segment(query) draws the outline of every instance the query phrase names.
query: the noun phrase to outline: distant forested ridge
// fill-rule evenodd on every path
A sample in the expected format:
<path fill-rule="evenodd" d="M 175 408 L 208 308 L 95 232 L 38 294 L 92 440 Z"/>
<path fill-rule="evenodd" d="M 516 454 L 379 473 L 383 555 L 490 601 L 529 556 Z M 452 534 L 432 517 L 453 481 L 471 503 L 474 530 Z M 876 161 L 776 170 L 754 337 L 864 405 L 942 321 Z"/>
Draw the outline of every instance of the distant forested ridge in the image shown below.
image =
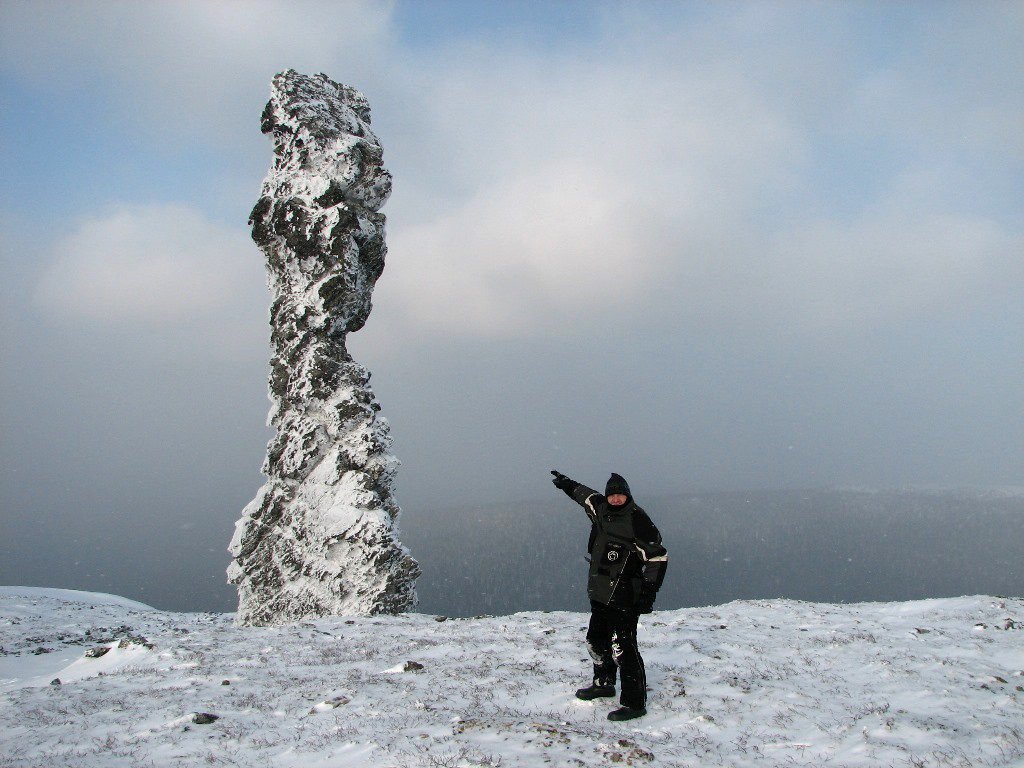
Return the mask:
<path fill-rule="evenodd" d="M 1024 595 L 1024 496 L 1004 494 L 793 490 L 777 491 L 696 493 L 669 497 L 636 498 L 660 528 L 670 553 L 669 573 L 656 607 L 663 609 L 718 604 L 732 600 L 781 597 L 826 602 L 890 601 L 975 594 Z M 419 612 L 459 616 L 509 613 L 526 610 L 587 610 L 585 548 L 589 526 L 582 509 L 560 495 L 544 501 L 435 510 L 405 509 L 401 534 L 424 570 L 418 584 Z"/>

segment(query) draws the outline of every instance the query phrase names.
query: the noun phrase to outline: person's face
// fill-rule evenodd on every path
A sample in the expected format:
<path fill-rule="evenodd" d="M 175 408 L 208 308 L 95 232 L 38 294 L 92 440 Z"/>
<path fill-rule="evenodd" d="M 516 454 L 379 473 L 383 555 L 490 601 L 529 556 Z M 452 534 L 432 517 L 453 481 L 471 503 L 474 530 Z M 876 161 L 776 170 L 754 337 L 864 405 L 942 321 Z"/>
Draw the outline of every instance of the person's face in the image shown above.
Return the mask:
<path fill-rule="evenodd" d="M 628 496 L 624 494 L 612 494 L 607 497 L 608 503 L 612 506 L 621 506 L 625 504 L 628 500 Z"/>

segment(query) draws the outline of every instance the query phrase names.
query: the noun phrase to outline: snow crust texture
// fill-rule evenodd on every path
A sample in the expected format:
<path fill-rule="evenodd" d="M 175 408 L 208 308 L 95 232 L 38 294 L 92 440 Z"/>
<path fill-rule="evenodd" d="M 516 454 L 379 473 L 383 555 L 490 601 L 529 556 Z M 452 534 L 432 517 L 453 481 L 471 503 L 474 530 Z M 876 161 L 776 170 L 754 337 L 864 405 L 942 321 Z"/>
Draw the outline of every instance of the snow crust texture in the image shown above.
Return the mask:
<path fill-rule="evenodd" d="M 265 254 L 272 301 L 270 311 L 272 357 L 268 391 L 272 404 L 267 423 L 276 429 L 262 469 L 268 480 L 244 510 L 229 548 L 233 558 L 227 578 L 239 587 L 238 623 L 248 625 L 283 624 L 325 615 L 397 613 L 414 606 L 418 565 L 398 539 L 399 508 L 392 490 L 398 461 L 391 453 L 391 434 L 371 388 L 369 371 L 354 361 L 346 349 L 346 335 L 363 327 L 371 310 L 371 293 L 385 262 L 384 215 L 379 210 L 391 192 L 391 176 L 383 166 L 381 144 L 370 128 L 370 110 L 364 95 L 323 75 L 306 76 L 291 70 L 276 75 L 260 128 L 273 139 L 275 157 L 250 218 L 253 239 Z"/>
<path fill-rule="evenodd" d="M 650 688 L 647 717 L 619 724 L 605 719 L 615 700 L 578 701 L 572 691 L 589 682 L 590 661 L 584 648 L 585 613 L 556 612 L 442 621 L 420 614 L 326 618 L 285 627 L 237 628 L 230 615 L 172 613 L 139 608 L 98 595 L 0 587 L 0 764 L 3 768 L 227 765 L 245 768 L 488 766 L 681 766 L 692 767 L 967 768 L 1024 766 L 1024 600 L 982 596 L 883 604 L 828 605 L 781 600 L 736 602 L 714 607 L 657 612 L 642 618 L 639 635 Z"/>

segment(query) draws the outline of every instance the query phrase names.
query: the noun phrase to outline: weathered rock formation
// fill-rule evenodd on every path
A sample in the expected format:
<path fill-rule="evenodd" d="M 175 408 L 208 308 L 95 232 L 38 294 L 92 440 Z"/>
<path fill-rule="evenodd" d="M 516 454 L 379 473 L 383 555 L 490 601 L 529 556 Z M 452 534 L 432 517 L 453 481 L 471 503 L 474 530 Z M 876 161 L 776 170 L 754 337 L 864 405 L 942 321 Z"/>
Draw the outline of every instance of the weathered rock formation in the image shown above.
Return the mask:
<path fill-rule="evenodd" d="M 391 488 L 398 462 L 390 452 L 389 427 L 369 385 L 370 373 L 349 356 L 345 336 L 363 326 L 371 310 L 371 292 L 385 265 L 384 216 L 379 210 L 391 192 L 391 176 L 382 164 L 382 147 L 370 128 L 370 110 L 364 95 L 321 74 L 310 77 L 289 70 L 274 77 L 271 98 L 262 115 L 262 131 L 273 137 L 275 157 L 250 218 L 253 238 L 265 254 L 272 300 L 270 311 L 272 357 L 269 384 L 271 407 L 267 423 L 277 429 L 262 469 L 268 480 L 243 511 L 230 546 L 229 581 L 239 586 L 238 624 L 282 624 L 322 615 L 395 613 L 413 606 L 419 567 L 397 536 L 398 507 Z"/>

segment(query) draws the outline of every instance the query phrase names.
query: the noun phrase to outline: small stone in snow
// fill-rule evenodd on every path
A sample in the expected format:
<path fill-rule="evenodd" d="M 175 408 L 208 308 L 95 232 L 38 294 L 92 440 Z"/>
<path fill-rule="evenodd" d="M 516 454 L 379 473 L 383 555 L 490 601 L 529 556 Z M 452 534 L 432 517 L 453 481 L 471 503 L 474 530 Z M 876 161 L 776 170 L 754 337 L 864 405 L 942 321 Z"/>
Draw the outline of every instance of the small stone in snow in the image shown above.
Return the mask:
<path fill-rule="evenodd" d="M 109 652 L 110 648 L 107 646 L 98 646 L 90 649 L 85 652 L 85 656 L 88 658 L 98 658 L 104 655 Z"/>
<path fill-rule="evenodd" d="M 195 713 L 192 718 L 192 722 L 196 724 L 209 724 L 214 722 L 220 718 L 217 714 L 205 713 Z"/>
<path fill-rule="evenodd" d="M 50 683 L 51 686 L 59 686 L 63 684 L 59 678 L 54 678 Z"/>
<path fill-rule="evenodd" d="M 442 622 L 447 621 L 448 617 L 446 616 L 435 616 L 434 620 L 437 622 Z"/>
<path fill-rule="evenodd" d="M 224 679 L 221 683 L 222 686 L 227 686 L 231 684 L 230 680 Z"/>
<path fill-rule="evenodd" d="M 326 711 L 331 709 L 335 709 L 339 707 L 347 704 L 351 701 L 349 697 L 343 695 L 339 695 L 327 701 L 321 702 L 316 705 L 310 710 L 310 714 L 314 714 L 319 711 Z"/>
<path fill-rule="evenodd" d="M 413 661 L 407 661 L 402 669 L 405 671 L 418 671 L 424 669 L 424 665 L 421 663 Z"/>

